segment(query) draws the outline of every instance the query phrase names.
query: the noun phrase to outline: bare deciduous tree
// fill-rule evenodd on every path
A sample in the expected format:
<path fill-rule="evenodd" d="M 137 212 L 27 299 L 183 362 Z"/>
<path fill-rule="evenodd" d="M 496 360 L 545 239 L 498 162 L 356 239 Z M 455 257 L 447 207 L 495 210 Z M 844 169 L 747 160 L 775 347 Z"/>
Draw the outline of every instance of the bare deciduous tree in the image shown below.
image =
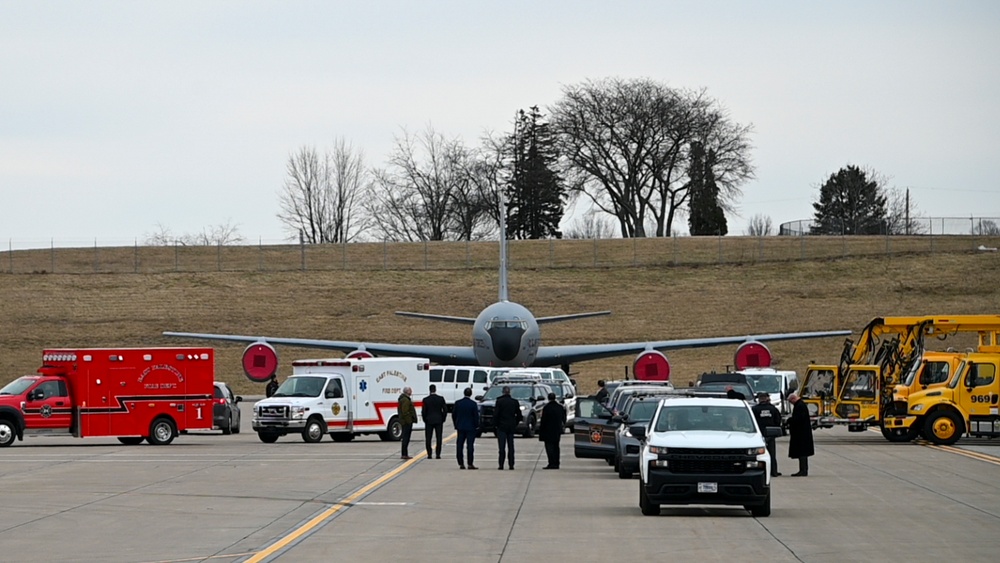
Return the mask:
<path fill-rule="evenodd" d="M 773 234 L 772 220 L 770 217 L 763 214 L 756 214 L 750 218 L 745 234 L 749 236 L 769 236 Z"/>
<path fill-rule="evenodd" d="M 376 235 L 383 240 L 408 241 L 467 240 L 475 238 L 480 220 L 487 212 L 482 196 L 483 180 L 474 180 L 480 172 L 488 178 L 489 170 L 478 170 L 478 166 L 486 166 L 485 161 L 477 161 L 474 155 L 457 139 L 447 139 L 429 127 L 422 135 L 412 136 L 405 131 L 397 141 L 386 168 L 376 171 L 368 207 Z"/>
<path fill-rule="evenodd" d="M 366 224 L 361 199 L 368 189 L 370 180 L 368 172 L 365 167 L 363 153 L 355 150 L 342 139 L 337 139 L 332 152 L 320 155 L 315 148 L 303 147 L 297 153 L 290 156 L 286 166 L 288 176 L 280 194 L 280 211 L 277 216 L 294 237 L 308 243 L 342 243 L 352 241 L 361 234 Z"/>
<path fill-rule="evenodd" d="M 157 222 L 157 231 L 145 235 L 145 244 L 153 246 L 167 246 L 171 245 L 192 246 L 219 246 L 240 244 L 246 240 L 239 231 L 238 225 L 234 224 L 230 220 L 223 224 L 208 227 L 199 233 L 174 236 L 169 228 Z"/>
<path fill-rule="evenodd" d="M 575 219 L 563 233 L 563 238 L 568 239 L 604 239 L 613 238 L 615 231 L 614 226 L 610 220 L 603 214 L 595 210 L 591 210 L 584 214 L 582 217 Z"/>
<path fill-rule="evenodd" d="M 647 220 L 655 224 L 655 236 L 672 233 L 675 216 L 684 209 L 689 195 L 687 170 L 690 144 L 697 141 L 717 156 L 712 172 L 720 189 L 720 202 L 725 205 L 739 195 L 739 186 L 753 175 L 748 137 L 752 127 L 732 123 L 717 102 L 709 98 L 704 91 L 692 92 L 671 89 L 648 79 L 638 80 L 609 79 L 565 88 L 563 97 L 550 112 L 560 140 L 560 152 L 568 161 L 566 176 L 571 190 L 591 200 L 595 207 L 617 218 L 622 237 L 647 236 Z"/>

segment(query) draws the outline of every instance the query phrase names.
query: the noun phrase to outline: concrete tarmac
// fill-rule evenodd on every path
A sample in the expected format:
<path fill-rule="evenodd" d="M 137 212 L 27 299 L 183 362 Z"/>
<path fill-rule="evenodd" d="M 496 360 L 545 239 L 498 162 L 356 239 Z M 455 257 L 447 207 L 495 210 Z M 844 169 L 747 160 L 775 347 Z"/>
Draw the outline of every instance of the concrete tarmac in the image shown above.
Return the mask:
<path fill-rule="evenodd" d="M 446 442 L 442 460 L 425 458 L 422 432 L 415 432 L 410 461 L 400 460 L 400 444 L 362 436 L 349 443 L 306 444 L 297 436 L 282 437 L 276 444 L 262 444 L 250 429 L 250 401 L 243 404 L 243 431 L 237 435 L 181 435 L 170 446 L 124 446 L 112 439 L 28 438 L 0 451 L 0 559 L 7 561 L 119 561 L 130 562 L 245 561 L 411 561 L 458 562 L 543 561 L 748 560 L 826 562 L 913 560 L 997 561 L 1000 553 L 1000 441 L 964 440 L 954 447 L 888 443 L 876 432 L 850 433 L 841 428 L 815 431 L 817 455 L 810 459 L 810 477 L 788 478 L 798 467 L 786 457 L 787 439 L 778 439 L 779 469 L 785 474 L 773 483 L 771 517 L 757 519 L 740 507 L 668 507 L 657 517 L 641 516 L 638 506 L 638 479 L 621 480 L 604 461 L 574 458 L 571 433 L 562 438 L 562 469 L 548 472 L 541 442 L 518 437 L 516 471 L 497 471 L 497 444 L 490 434 L 476 441 L 476 471 L 458 469 L 453 436 Z"/>

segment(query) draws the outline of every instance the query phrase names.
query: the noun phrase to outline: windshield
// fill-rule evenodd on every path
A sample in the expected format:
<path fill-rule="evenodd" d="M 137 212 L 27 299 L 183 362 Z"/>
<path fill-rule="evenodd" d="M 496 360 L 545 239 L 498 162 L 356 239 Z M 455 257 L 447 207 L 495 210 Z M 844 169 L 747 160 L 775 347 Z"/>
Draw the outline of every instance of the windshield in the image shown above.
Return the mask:
<path fill-rule="evenodd" d="M 763 375 L 748 375 L 747 377 L 755 393 L 758 392 L 763 392 L 772 394 L 781 392 L 781 376 L 773 374 L 767 374 Z"/>
<path fill-rule="evenodd" d="M 629 422 L 646 422 L 652 419 L 658 405 L 658 401 L 652 400 L 647 401 L 633 401 L 627 414 Z"/>
<path fill-rule="evenodd" d="M 281 385 L 272 397 L 318 397 L 322 391 L 327 379 L 326 377 L 304 376 L 297 376 L 286 379 Z"/>
<path fill-rule="evenodd" d="M 756 429 L 749 410 L 743 407 L 731 406 L 670 406 L 662 409 L 656 423 L 656 432 L 685 431 L 699 430 L 755 433 Z"/>
<path fill-rule="evenodd" d="M 807 374 L 801 395 L 804 398 L 829 398 L 833 396 L 834 378 L 834 371 L 827 369 L 820 370 L 812 370 Z"/>
<path fill-rule="evenodd" d="M 0 390 L 0 395 L 19 395 L 23 393 L 33 384 L 39 379 L 36 377 L 24 376 L 8 384 L 1 389 Z"/>
<path fill-rule="evenodd" d="M 511 384 L 510 389 L 510 394 L 512 398 L 520 400 L 531 400 L 533 397 L 533 390 L 532 386 L 526 385 L 516 386 Z M 495 400 L 503 394 L 503 385 L 490 387 L 483 396 L 483 400 Z"/>
<path fill-rule="evenodd" d="M 732 387 L 734 391 L 743 394 L 744 398 L 748 399 L 752 397 L 753 393 L 748 385 L 740 383 L 731 383 L 720 382 L 716 383 L 709 383 L 703 384 L 697 388 L 698 390 L 722 393 L 726 393 L 728 388 Z"/>
<path fill-rule="evenodd" d="M 949 362 L 943 361 L 929 361 L 924 364 L 919 380 L 921 385 L 929 385 L 933 384 L 944 383 L 949 380 L 950 372 L 950 367 Z"/>

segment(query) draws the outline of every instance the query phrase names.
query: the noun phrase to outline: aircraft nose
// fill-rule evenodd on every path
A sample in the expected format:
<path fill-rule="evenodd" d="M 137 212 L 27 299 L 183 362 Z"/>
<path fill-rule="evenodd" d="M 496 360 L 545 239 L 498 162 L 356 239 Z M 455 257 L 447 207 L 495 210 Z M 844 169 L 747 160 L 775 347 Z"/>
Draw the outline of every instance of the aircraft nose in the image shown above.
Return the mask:
<path fill-rule="evenodd" d="M 521 339 L 525 330 L 519 327 L 492 327 L 487 331 L 490 336 L 493 350 L 497 358 L 502 361 L 510 361 L 517 357 L 519 351 L 521 346 Z"/>

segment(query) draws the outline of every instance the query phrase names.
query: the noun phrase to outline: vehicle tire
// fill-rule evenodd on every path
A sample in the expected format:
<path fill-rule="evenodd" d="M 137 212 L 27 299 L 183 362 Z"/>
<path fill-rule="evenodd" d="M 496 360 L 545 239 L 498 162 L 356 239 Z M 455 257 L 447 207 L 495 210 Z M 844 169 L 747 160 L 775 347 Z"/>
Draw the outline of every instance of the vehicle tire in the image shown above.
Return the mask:
<path fill-rule="evenodd" d="M 620 470 L 620 460 L 618 456 L 616 455 L 613 460 L 613 468 L 616 473 Z"/>
<path fill-rule="evenodd" d="M 633 476 L 633 472 L 626 469 L 626 467 L 620 461 L 616 464 L 618 465 L 617 471 L 619 479 L 631 479 Z"/>
<path fill-rule="evenodd" d="M 605 458 L 606 463 L 610 466 L 614 467 L 615 463 L 615 459 L 612 457 L 607 457 L 609 458 Z"/>
<path fill-rule="evenodd" d="M 401 439 L 402 431 L 402 424 L 399 422 L 398 417 L 395 416 L 390 419 L 386 432 L 379 432 L 380 439 L 384 441 L 398 441 Z"/>
<path fill-rule="evenodd" d="M 642 514 L 648 516 L 656 516 L 660 514 L 660 505 L 651 502 L 647 494 L 645 484 L 640 478 L 639 483 L 639 505 Z"/>
<path fill-rule="evenodd" d="M 231 427 L 231 433 L 234 434 L 240 434 L 241 418 L 239 417 L 238 416 L 236 422 L 235 426 Z"/>
<path fill-rule="evenodd" d="M 280 434 L 272 432 L 258 431 L 258 436 L 261 442 L 269 444 L 274 443 L 278 440 Z"/>
<path fill-rule="evenodd" d="M 944 410 L 940 410 L 930 414 L 926 420 L 924 433 L 927 439 L 933 443 L 939 445 L 950 445 L 956 443 L 964 432 L 964 423 L 958 415 L 950 411 Z"/>
<path fill-rule="evenodd" d="M 760 505 L 747 506 L 745 508 L 751 512 L 752 516 L 757 517 L 768 517 L 771 513 L 771 501 L 770 490 L 768 490 L 764 503 Z"/>
<path fill-rule="evenodd" d="M 302 431 L 302 437 L 304 442 L 309 443 L 317 443 L 321 441 L 323 436 L 327 433 L 326 424 L 320 417 L 313 417 L 308 420 Z"/>
<path fill-rule="evenodd" d="M 534 414 L 530 414 L 527 420 L 526 427 L 523 436 L 526 438 L 533 438 L 535 431 L 535 419 Z"/>
<path fill-rule="evenodd" d="M 229 419 L 226 425 L 221 428 L 223 436 L 224 435 L 230 435 L 232 432 L 232 415 L 230 412 Z"/>
<path fill-rule="evenodd" d="M 125 445 L 138 445 L 142 443 L 143 439 L 142 437 L 117 437 L 119 442 Z"/>
<path fill-rule="evenodd" d="M 154 420 L 150 427 L 150 433 L 146 440 L 153 445 L 166 445 L 170 444 L 176 435 L 176 427 L 171 419 L 165 417 L 161 417 Z"/>
<path fill-rule="evenodd" d="M 0 447 L 9 447 L 15 440 L 17 435 L 16 433 L 16 429 L 13 423 L 5 419 L 0 419 Z"/>
<path fill-rule="evenodd" d="M 338 432 L 329 434 L 334 442 L 341 442 L 339 443 L 349 442 L 353 440 L 355 436 L 353 433 Z"/>
<path fill-rule="evenodd" d="M 888 428 L 885 426 L 883 421 L 881 425 L 881 431 L 883 436 L 890 442 L 909 442 L 915 439 L 918 435 L 918 431 L 915 425 L 908 428 Z"/>

